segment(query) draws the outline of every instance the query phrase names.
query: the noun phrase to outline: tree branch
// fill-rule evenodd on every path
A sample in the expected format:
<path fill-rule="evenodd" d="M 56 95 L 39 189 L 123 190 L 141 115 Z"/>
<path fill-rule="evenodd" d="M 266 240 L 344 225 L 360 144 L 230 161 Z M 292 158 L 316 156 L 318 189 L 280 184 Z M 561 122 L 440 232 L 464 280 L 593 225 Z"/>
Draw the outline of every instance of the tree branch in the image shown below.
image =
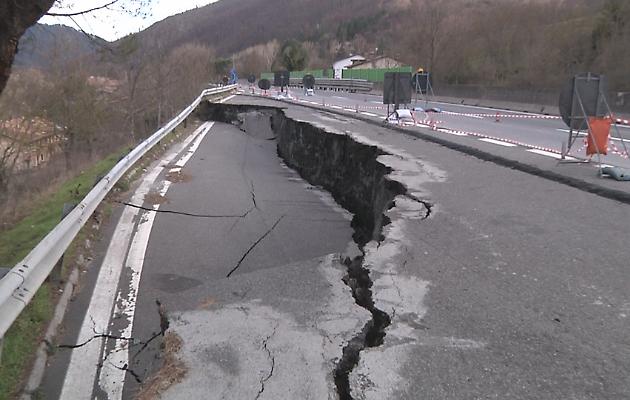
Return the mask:
<path fill-rule="evenodd" d="M 108 7 L 118 2 L 120 0 L 112 0 L 110 2 L 100 6 L 89 9 L 88 9 L 81 11 L 69 13 L 55 13 L 47 12 L 46 15 L 56 17 L 71 17 L 80 15 L 107 8 Z"/>

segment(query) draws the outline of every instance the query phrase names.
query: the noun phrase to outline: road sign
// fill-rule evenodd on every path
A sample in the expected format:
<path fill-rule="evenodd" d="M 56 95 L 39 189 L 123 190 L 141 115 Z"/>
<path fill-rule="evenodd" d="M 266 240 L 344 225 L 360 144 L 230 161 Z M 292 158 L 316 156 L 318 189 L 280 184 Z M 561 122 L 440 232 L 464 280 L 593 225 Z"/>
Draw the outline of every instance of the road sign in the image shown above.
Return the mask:
<path fill-rule="evenodd" d="M 383 104 L 395 104 L 395 105 L 411 103 L 411 88 L 409 84 L 411 80 L 411 72 L 386 72 L 384 76 Z"/>
<path fill-rule="evenodd" d="M 280 71 L 274 73 L 274 82 L 273 86 L 278 87 L 284 87 L 289 85 L 290 74 L 289 71 Z"/>
<path fill-rule="evenodd" d="M 249 74 L 248 81 L 251 85 L 252 84 L 256 82 L 256 76 L 252 74 L 250 76 Z"/>
<path fill-rule="evenodd" d="M 258 81 L 258 87 L 262 90 L 269 90 L 271 86 L 271 84 L 269 80 L 267 79 L 262 79 Z"/>
<path fill-rule="evenodd" d="M 303 85 L 305 89 L 313 89 L 315 84 L 315 77 L 312 75 L 308 74 L 303 77 Z"/>
<path fill-rule="evenodd" d="M 589 127 L 587 119 L 590 117 L 605 117 L 609 111 L 606 105 L 605 93 L 607 93 L 607 83 L 605 77 L 599 74 L 587 73 L 576 75 L 566 84 L 560 95 L 559 102 L 559 110 L 563 120 L 568 127 L 578 130 L 585 130 Z"/>

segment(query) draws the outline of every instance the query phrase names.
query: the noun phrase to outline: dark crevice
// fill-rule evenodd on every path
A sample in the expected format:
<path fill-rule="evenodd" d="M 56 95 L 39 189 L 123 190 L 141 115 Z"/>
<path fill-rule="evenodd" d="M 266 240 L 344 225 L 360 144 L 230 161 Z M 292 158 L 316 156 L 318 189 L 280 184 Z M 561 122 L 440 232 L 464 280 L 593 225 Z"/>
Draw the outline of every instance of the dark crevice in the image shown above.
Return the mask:
<path fill-rule="evenodd" d="M 265 385 L 273 375 L 275 368 L 275 358 L 272 353 L 268 347 L 268 343 L 275 334 L 279 325 L 276 325 L 271 335 L 268 336 L 263 342 L 263 348 L 267 354 L 270 361 L 270 368 L 268 374 L 260 380 L 261 387 L 256 395 L 255 399 L 258 400 L 263 393 L 265 389 Z"/>
<path fill-rule="evenodd" d="M 386 128 L 432 143 L 437 144 L 443 147 L 465 154 L 469 155 L 481 160 L 491 162 L 498 165 L 523 172 L 572 187 L 582 191 L 594 194 L 601 197 L 621 202 L 621 203 L 630 204 L 630 193 L 618 189 L 606 187 L 578 177 L 574 177 L 557 172 L 553 170 L 543 168 L 530 164 L 478 149 L 472 146 L 428 133 L 424 130 L 409 129 L 389 124 Z M 359 120 L 368 124 L 383 127 L 380 121 L 357 115 L 349 115 L 344 112 L 332 109 L 327 109 L 326 112 Z M 304 104 L 303 103 L 299 106 L 319 111 L 322 111 L 320 107 Z"/>
<path fill-rule="evenodd" d="M 428 201 L 420 199 L 416 196 L 410 194 L 406 194 L 405 196 L 410 199 L 419 203 L 423 205 L 425 209 L 425 213 L 422 217 L 421 219 L 424 220 L 428 219 L 432 214 L 433 210 L 434 204 Z"/>
<path fill-rule="evenodd" d="M 253 180 L 250 180 L 250 192 L 253 205 L 254 208 L 258 210 L 258 208 L 256 200 L 256 196 L 255 191 L 254 184 Z"/>
<path fill-rule="evenodd" d="M 128 364 L 123 365 L 125 366 L 119 367 L 117 366 L 112 364 L 112 367 L 130 374 L 134 379 L 135 379 L 136 383 L 140 384 L 143 382 L 142 381 L 138 373 L 136 373 L 133 369 L 129 368 Z"/>
<path fill-rule="evenodd" d="M 384 213 L 395 206 L 394 200 L 396 196 L 403 195 L 422 204 L 425 211 L 420 218 L 425 219 L 431 216 L 433 204 L 409 194 L 403 184 L 388 177 L 392 170 L 376 159 L 386 153 L 377 147 L 360 143 L 345 135 L 327 134 L 324 130 L 307 123 L 288 118 L 281 109 L 269 107 L 202 103 L 198 110 L 200 118 L 239 124 L 245 119 L 242 114 L 265 113 L 270 116 L 271 127 L 276 137 L 278 154 L 285 164 L 299 173 L 301 177 L 311 184 L 328 191 L 338 204 L 354 214 L 351 224 L 354 231 L 353 238 L 362 251 L 363 255 L 353 259 L 347 258 L 344 262 L 348 270 L 342 281 L 351 289 L 355 303 L 370 312 L 372 317 L 346 345 L 334 371 L 334 378 L 339 398 L 345 400 L 353 399 L 348 376 L 358 364 L 361 351 L 367 348 L 384 344 L 385 330 L 391 323 L 390 315 L 375 306 L 372 294 L 372 282 L 369 269 L 364 266 L 364 248 L 368 242 L 375 240 L 379 243 L 385 239 L 381 228 L 391 222 Z"/>
<path fill-rule="evenodd" d="M 334 378 L 340 400 L 349 400 L 353 399 L 350 388 L 349 375 L 358 364 L 361 352 L 366 348 L 379 346 L 383 344 L 386 329 L 391 323 L 391 318 L 387 313 L 375 307 L 371 288 L 373 283 L 369 275 L 369 270 L 363 267 L 363 255 L 351 260 L 347 258 L 344 262 L 348 269 L 348 273 L 343 279 L 345 284 L 351 288 L 353 297 L 358 305 L 369 311 L 372 315 L 372 319 L 367 322 L 362 329 L 343 349 L 342 356 L 334 371 Z"/>
<path fill-rule="evenodd" d="M 142 382 L 139 374 L 129 367 L 142 352 L 147 349 L 150 344 L 156 339 L 165 335 L 166 331 L 169 327 L 169 322 L 165 306 L 156 299 L 156 304 L 158 308 L 158 313 L 160 321 L 160 331 L 154 333 L 146 340 L 137 340 L 133 337 L 126 337 L 117 335 L 100 333 L 96 331 L 94 319 L 92 319 L 94 335 L 90 338 L 81 343 L 73 345 L 63 344 L 55 346 L 46 341 L 47 346 L 51 349 L 55 347 L 59 349 L 74 349 L 82 347 L 97 339 L 107 339 L 128 341 L 129 345 L 121 349 L 115 349 L 109 352 L 105 351 L 105 357 L 98 363 L 97 367 L 101 369 L 107 361 L 110 355 L 122 351 L 130 351 L 133 347 L 141 346 L 134 354 L 129 356 L 129 364 L 126 364 L 121 367 L 109 362 L 113 368 L 124 371 L 132 376 L 138 384 Z"/>
<path fill-rule="evenodd" d="M 74 349 L 82 347 L 88 344 L 94 340 L 102 338 L 109 339 L 128 341 L 133 343 L 135 339 L 132 337 L 125 337 L 114 335 L 99 333 L 95 333 L 92 337 L 85 341 L 81 343 L 72 345 L 64 344 L 55 346 L 60 349 Z"/>
<path fill-rule="evenodd" d="M 158 213 L 169 214 L 199 218 L 207 218 L 211 219 L 216 218 L 245 218 L 254 210 L 254 206 L 242 214 L 238 215 L 223 214 L 200 214 L 180 211 L 163 209 L 156 209 L 135 204 L 127 202 L 115 201 L 116 203 L 146 211 Z"/>

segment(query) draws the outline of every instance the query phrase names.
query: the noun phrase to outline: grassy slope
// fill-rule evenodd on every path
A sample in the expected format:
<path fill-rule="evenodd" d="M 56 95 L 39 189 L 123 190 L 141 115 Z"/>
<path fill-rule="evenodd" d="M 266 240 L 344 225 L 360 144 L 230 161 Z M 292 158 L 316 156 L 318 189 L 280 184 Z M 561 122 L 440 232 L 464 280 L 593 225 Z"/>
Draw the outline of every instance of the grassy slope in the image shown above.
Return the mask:
<path fill-rule="evenodd" d="M 34 207 L 34 211 L 10 230 L 0 233 L 0 266 L 12 266 L 18 262 L 59 222 L 62 208 L 64 203 L 72 202 L 76 203 L 86 195 L 96 181 L 97 177 L 102 176 L 113 167 L 123 153 L 122 151 L 111 155 L 60 186 L 56 193 L 42 200 Z M 25 371 L 31 361 L 44 328 L 52 315 L 53 307 L 51 293 L 51 285 L 44 284 L 26 309 L 20 316 L 5 336 L 3 353 L 0 362 L 0 400 L 8 399 L 14 396 Z"/>

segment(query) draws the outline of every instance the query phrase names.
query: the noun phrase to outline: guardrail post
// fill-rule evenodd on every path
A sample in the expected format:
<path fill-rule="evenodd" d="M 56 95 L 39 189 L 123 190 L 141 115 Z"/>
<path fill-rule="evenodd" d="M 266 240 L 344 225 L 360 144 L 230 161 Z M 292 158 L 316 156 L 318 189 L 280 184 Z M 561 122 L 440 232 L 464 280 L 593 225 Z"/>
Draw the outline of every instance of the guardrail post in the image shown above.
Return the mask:
<path fill-rule="evenodd" d="M 61 282 L 62 278 L 62 271 L 63 265 L 64 255 L 62 254 L 61 258 L 60 258 L 49 276 L 49 280 L 53 282 Z M 61 217 L 61 221 L 75 208 L 76 204 L 72 203 L 64 203 L 62 210 Z"/>
<path fill-rule="evenodd" d="M 2 279 L 10 270 L 10 268 L 4 267 L 0 267 L 0 279 Z M 4 338 L 2 337 L 0 337 L 0 363 L 2 359 L 3 345 Z"/>

